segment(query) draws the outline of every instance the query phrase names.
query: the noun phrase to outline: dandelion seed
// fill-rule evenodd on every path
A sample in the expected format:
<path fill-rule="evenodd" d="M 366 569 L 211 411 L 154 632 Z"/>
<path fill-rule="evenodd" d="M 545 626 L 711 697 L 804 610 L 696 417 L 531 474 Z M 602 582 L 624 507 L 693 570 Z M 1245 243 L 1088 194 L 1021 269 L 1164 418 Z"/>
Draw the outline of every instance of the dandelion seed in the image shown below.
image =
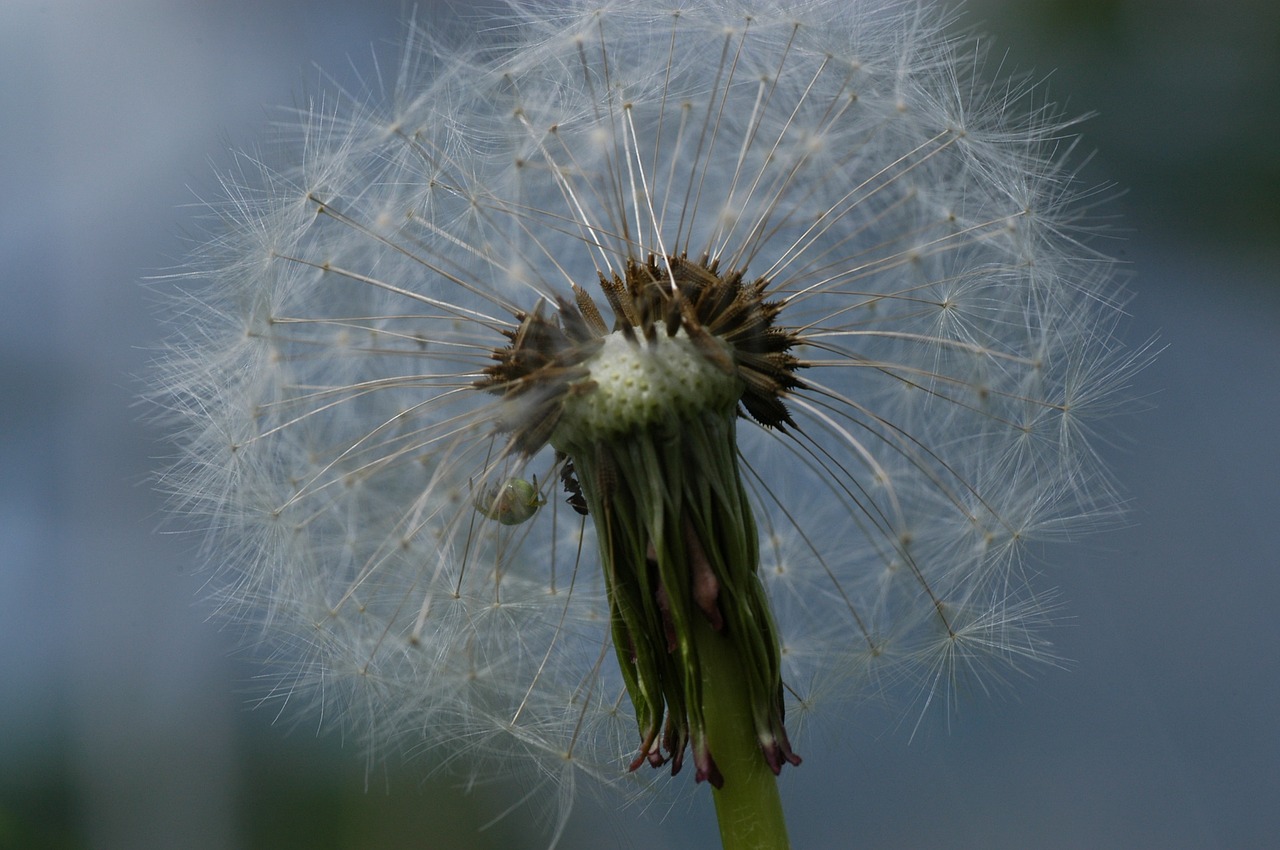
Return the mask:
<path fill-rule="evenodd" d="M 976 46 L 943 35 L 943 19 L 908 2 L 711 3 L 675 10 L 633 0 L 576 3 L 511 5 L 511 25 L 459 47 L 416 30 L 387 103 L 343 97 L 302 110 L 294 160 L 280 167 L 244 158 L 204 265 L 178 299 L 183 325 L 163 363 L 160 393 L 181 421 L 182 458 L 164 477 L 181 510 L 206 517 L 215 534 L 221 601 L 233 616 L 259 620 L 298 665 L 276 696 L 313 695 L 377 743 L 444 748 L 461 759 L 528 758 L 558 777 L 616 779 L 650 764 L 715 785 L 726 846 L 738 846 L 778 772 L 798 763 L 786 725 L 851 683 L 919 676 L 926 703 L 966 672 L 1051 657 L 1037 631 L 1046 607 L 1022 568 L 1026 542 L 1099 524 L 1116 502 L 1089 442 L 1090 426 L 1146 355 L 1119 346 L 1112 263 L 1092 250 L 1074 212 L 1068 129 L 1022 85 L 992 90 L 968 75 L 981 59 Z"/>

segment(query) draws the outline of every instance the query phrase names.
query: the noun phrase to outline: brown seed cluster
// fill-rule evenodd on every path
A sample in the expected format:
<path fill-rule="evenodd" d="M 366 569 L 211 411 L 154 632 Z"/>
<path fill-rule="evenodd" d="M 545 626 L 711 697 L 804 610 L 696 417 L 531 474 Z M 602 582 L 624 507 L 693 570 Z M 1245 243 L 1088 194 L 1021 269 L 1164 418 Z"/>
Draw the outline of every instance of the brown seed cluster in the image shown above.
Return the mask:
<path fill-rule="evenodd" d="M 622 275 L 601 276 L 600 289 L 615 318 L 610 329 L 590 293 L 575 285 L 573 302 L 562 298 L 550 316 L 540 303 L 532 312 L 516 315 L 520 326 L 507 334 L 510 344 L 493 352 L 495 363 L 487 367 L 477 387 L 501 395 L 510 411 L 499 420 L 499 428 L 511 435 L 510 449 L 528 456 L 550 441 L 562 414 L 564 400 L 572 393 L 589 393 L 594 388 L 584 362 L 599 350 L 605 335 L 617 331 L 633 342 L 655 341 L 659 333 L 672 337 L 682 330 L 713 366 L 743 381 L 739 412 L 748 414 L 765 427 L 783 428 L 794 424 L 783 401 L 786 394 L 804 386 L 794 372 L 805 365 L 789 352 L 799 341 L 796 331 L 774 326 L 783 303 L 764 299 L 768 283 L 763 277 L 747 283 L 741 270 L 719 274 L 718 261 L 691 261 L 683 255 L 660 258 L 651 255 L 645 263 L 629 260 Z"/>

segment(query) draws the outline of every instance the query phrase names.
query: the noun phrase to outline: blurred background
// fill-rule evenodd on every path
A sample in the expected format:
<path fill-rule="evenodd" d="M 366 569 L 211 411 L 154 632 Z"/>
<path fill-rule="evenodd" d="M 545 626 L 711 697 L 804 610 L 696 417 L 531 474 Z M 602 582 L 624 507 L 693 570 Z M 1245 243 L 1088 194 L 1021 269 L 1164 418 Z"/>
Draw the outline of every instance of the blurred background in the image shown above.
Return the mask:
<path fill-rule="evenodd" d="M 135 400 L 161 325 L 142 279 L 182 264 L 200 197 L 217 194 L 213 171 L 262 138 L 277 105 L 304 102 L 322 68 L 340 84 L 372 77 L 375 56 L 394 60 L 404 3 L 279 0 L 4 0 L 0 5 L 0 849 L 16 848 L 503 848 L 544 846 L 523 808 L 485 829 L 523 793 L 517 779 L 468 793 L 416 763 L 367 771 L 360 748 L 249 709 L 254 668 L 231 658 L 232 636 L 206 620 L 192 537 L 160 534 L 162 507 L 147 478 L 165 448 Z M 1280 3 L 1258 0 L 977 0 L 958 24 L 991 34 L 992 69 L 1030 71 L 1070 113 L 1097 112 L 1083 127 L 1086 149 L 1097 149 L 1085 179 L 1128 189 L 1107 211 L 1122 216 L 1111 251 L 1130 265 L 1135 295 L 1125 339 L 1137 346 L 1156 334 L 1168 348 L 1138 379 L 1144 405 L 1118 427 L 1126 439 L 1104 448 L 1133 501 L 1130 526 L 1046 555 L 1071 619 L 1052 636 L 1072 668 L 1043 670 L 996 699 L 973 697 L 911 738 L 911 722 L 833 722 L 814 730 L 798 749 L 814 758 L 782 779 L 796 848 L 1235 848 L 1271 846 L 1279 830 L 1280 746 L 1280 631 L 1270 609 L 1280 605 L 1280 349 Z M 626 810 L 586 800 L 575 811 L 562 847 L 717 847 L 706 788 L 684 811 Z"/>

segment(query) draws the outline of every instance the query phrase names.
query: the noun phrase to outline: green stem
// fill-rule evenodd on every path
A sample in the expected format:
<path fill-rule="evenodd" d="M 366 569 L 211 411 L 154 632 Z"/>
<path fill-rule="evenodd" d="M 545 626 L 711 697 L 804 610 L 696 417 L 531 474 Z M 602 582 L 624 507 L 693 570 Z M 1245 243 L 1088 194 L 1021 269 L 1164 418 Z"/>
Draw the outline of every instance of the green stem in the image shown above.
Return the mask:
<path fill-rule="evenodd" d="M 762 755 L 753 720 L 749 686 L 740 660 L 732 642 L 714 630 L 704 617 L 693 617 L 693 631 L 702 677 L 704 718 L 709 749 L 724 780 L 722 789 L 712 789 L 724 850 L 785 850 L 790 847 L 776 778 Z"/>

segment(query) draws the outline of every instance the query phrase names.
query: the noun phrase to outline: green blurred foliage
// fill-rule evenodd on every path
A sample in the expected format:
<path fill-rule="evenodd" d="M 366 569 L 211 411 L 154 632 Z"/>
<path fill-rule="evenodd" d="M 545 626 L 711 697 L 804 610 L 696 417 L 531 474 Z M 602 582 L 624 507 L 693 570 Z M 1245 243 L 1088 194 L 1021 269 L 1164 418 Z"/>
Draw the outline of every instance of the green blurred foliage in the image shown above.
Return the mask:
<path fill-rule="evenodd" d="M 468 791 L 455 780 L 424 781 L 421 766 L 401 771 L 382 770 L 366 775 L 358 753 L 325 740 L 284 735 L 282 730 L 249 722 L 243 730 L 244 744 L 237 792 L 240 798 L 239 846 L 245 850 L 479 850 L 538 848 L 546 844 L 545 822 L 532 823 L 527 808 L 516 807 L 507 817 L 489 823 L 521 796 L 518 788 L 500 782 Z M 90 824 L 85 823 L 81 788 L 66 758 L 49 757 L 37 763 L 27 763 L 25 771 L 6 771 L 0 786 L 0 850 L 89 850 L 101 845 Z M 141 781 L 122 772 L 118 780 L 125 785 Z"/>
<path fill-rule="evenodd" d="M 78 850 L 86 845 L 76 827 L 73 816 L 75 806 L 73 789 L 65 782 L 31 784 L 21 788 L 6 788 L 0 798 L 0 850 Z"/>
<path fill-rule="evenodd" d="M 1128 225 L 1214 242 L 1275 249 L 1280 223 L 1280 3 L 1268 0 L 976 0 L 966 5 L 961 24 L 992 34 L 993 61 L 1046 78 L 1051 96 L 1071 113 L 1097 113 L 1083 127 L 1087 149 L 1098 149 L 1097 164 L 1086 176 L 1109 181 L 1130 192 L 1126 203 L 1136 216 Z"/>

